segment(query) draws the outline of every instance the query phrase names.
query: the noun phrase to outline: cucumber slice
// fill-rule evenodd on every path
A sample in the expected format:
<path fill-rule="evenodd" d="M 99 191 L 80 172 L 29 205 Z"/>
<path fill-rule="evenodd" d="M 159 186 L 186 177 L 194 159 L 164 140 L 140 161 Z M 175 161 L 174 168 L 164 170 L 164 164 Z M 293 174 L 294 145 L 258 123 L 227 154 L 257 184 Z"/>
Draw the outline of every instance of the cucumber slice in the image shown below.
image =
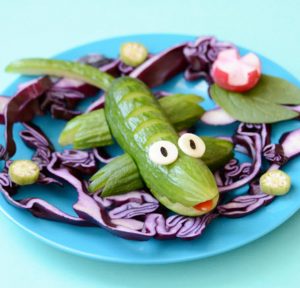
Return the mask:
<path fill-rule="evenodd" d="M 40 171 L 39 166 L 34 162 L 30 160 L 15 160 L 9 167 L 9 174 L 11 181 L 19 185 L 29 185 L 34 183 L 38 180 Z"/>
<path fill-rule="evenodd" d="M 77 116 L 69 121 L 67 123 L 59 137 L 59 144 L 63 146 L 67 145 L 72 144 L 75 149 L 85 149 L 104 146 L 110 145 L 113 143 L 112 138 L 105 116 L 103 109 L 99 109 L 88 113 Z"/>
<path fill-rule="evenodd" d="M 274 195 L 278 196 L 287 194 L 289 192 L 291 185 L 291 180 L 288 174 L 280 170 L 273 170 L 267 172 L 261 176 L 260 181 L 260 185 L 261 191 L 265 193 L 270 195 Z"/>
<path fill-rule="evenodd" d="M 148 52 L 145 46 L 139 43 L 131 42 L 127 42 L 122 45 L 120 51 L 120 59 L 126 64 L 133 67 L 139 66 L 141 64 L 147 59 L 148 53 Z"/>

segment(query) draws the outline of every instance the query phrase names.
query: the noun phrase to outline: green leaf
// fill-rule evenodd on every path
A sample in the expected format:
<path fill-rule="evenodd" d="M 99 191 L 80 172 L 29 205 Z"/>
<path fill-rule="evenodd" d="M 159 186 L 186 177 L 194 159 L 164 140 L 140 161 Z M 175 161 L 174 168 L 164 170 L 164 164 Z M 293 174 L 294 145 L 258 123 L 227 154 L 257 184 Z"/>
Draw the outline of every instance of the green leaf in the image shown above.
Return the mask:
<path fill-rule="evenodd" d="M 284 79 L 272 76 L 266 75 L 262 75 L 262 76 L 258 84 L 254 88 L 247 92 L 242 95 L 253 97 L 253 96 L 260 97 L 264 98 L 264 99 L 274 103 L 281 104 L 291 104 L 296 105 L 300 104 L 300 88 L 287 81 Z"/>
<path fill-rule="evenodd" d="M 264 75 L 256 87 L 248 92 L 243 94 L 227 91 L 221 88 L 215 84 L 210 87 L 210 94 L 214 101 L 221 107 L 231 116 L 239 121 L 251 123 L 272 123 L 290 119 L 297 117 L 298 113 L 290 110 L 278 104 L 296 104 L 300 103 L 300 97 L 299 88 L 298 88 L 284 80 L 274 77 Z"/>

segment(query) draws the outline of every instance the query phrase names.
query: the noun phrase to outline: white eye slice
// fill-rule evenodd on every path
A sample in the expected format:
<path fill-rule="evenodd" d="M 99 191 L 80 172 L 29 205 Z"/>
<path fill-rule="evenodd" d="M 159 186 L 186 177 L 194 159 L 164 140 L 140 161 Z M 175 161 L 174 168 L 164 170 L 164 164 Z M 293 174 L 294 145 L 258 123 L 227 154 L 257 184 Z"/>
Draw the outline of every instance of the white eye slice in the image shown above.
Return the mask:
<path fill-rule="evenodd" d="M 198 136 L 190 133 L 185 133 L 180 137 L 178 141 L 178 145 L 183 152 L 188 155 L 195 158 L 199 158 L 202 157 L 205 152 L 206 149 L 205 144 L 202 139 Z"/>
<path fill-rule="evenodd" d="M 149 151 L 149 156 L 150 160 L 157 164 L 162 165 L 167 165 L 172 163 L 175 162 L 178 156 L 178 150 L 176 146 L 171 142 L 162 140 L 154 143 L 150 146 Z"/>

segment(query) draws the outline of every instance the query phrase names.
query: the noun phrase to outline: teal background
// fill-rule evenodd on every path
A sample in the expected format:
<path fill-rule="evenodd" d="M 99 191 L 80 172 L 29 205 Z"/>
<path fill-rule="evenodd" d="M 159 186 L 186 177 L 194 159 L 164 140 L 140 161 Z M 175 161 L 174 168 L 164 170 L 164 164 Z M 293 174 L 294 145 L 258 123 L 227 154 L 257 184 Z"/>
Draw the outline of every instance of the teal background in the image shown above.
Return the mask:
<path fill-rule="evenodd" d="M 152 1 L 148 3 L 141 1 L 62 1 L 0 1 L 0 92 L 14 79 L 14 76 L 4 74 L 3 69 L 7 63 L 17 58 L 35 56 L 47 57 L 80 44 L 104 38 L 135 33 L 168 32 L 200 35 L 207 34 L 215 34 L 220 38 L 230 40 L 240 45 L 261 53 L 283 66 L 300 79 L 300 69 L 298 52 L 300 48 L 299 32 L 300 24 L 298 1 L 253 1 L 249 2 L 235 1 L 194 1 L 184 0 L 180 6 L 179 1 Z M 134 265 L 124 265 L 93 261 L 59 251 L 37 240 L 10 222 L 4 215 L 0 214 L 0 286 L 5 288 L 10 287 L 133 287 L 282 287 L 299 287 L 300 249 L 300 214 L 298 213 L 285 224 L 268 235 L 244 247 L 222 255 L 202 260 L 179 264 L 154 266 Z"/>

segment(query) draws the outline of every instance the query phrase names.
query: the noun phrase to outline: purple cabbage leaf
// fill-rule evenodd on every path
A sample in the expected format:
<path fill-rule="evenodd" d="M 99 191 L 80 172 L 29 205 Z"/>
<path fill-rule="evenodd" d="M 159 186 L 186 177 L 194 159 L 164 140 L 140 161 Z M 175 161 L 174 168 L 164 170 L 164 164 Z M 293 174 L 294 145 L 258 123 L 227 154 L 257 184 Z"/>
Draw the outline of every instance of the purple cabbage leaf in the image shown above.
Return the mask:
<path fill-rule="evenodd" d="M 215 37 L 208 36 L 198 38 L 195 42 L 191 42 L 187 44 L 183 51 L 184 54 L 189 64 L 186 70 L 184 75 L 186 80 L 190 81 L 199 79 L 204 78 L 209 84 L 214 83 L 210 74 L 213 62 L 217 59 L 218 54 L 222 51 L 226 49 L 231 49 L 236 47 L 233 44 L 225 42 L 218 41 Z"/>
<path fill-rule="evenodd" d="M 236 133 L 233 137 L 233 141 L 236 150 L 241 151 L 249 155 L 252 159 L 252 163 L 248 162 L 240 164 L 237 159 L 233 159 L 221 169 L 219 171 L 215 172 L 215 176 L 219 190 L 222 193 L 234 190 L 243 186 L 248 183 L 257 176 L 260 171 L 262 164 L 262 151 L 265 145 L 269 144 L 270 138 L 270 126 L 263 124 L 257 124 L 257 125 L 241 123 L 238 127 Z"/>
<path fill-rule="evenodd" d="M 39 103 L 40 99 L 43 95 L 52 85 L 52 83 L 48 77 L 43 77 L 34 80 L 28 85 L 27 85 L 17 92 L 17 94 L 11 98 L 4 108 L 5 132 L 6 147 L 2 151 L 0 155 L 0 159 L 4 159 L 7 160 L 14 155 L 16 150 L 16 146 L 13 137 L 13 127 L 14 123 L 19 122 L 25 122 L 30 121 L 37 115 L 42 114 Z"/>

